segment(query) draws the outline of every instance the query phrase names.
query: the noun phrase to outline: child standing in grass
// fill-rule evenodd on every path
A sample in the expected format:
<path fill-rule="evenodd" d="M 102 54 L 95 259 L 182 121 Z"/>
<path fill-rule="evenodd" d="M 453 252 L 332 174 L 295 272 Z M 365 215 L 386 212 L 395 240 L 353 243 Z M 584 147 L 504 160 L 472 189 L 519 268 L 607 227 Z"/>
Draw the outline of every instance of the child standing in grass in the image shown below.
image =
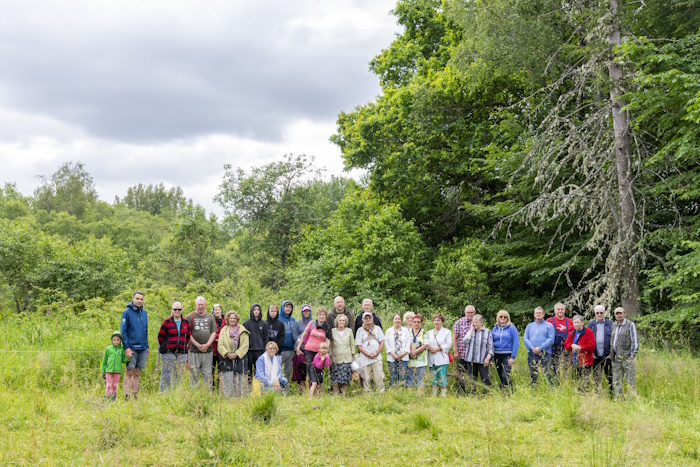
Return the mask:
<path fill-rule="evenodd" d="M 123 364 L 131 359 L 126 358 L 124 349 L 122 345 L 122 335 L 120 331 L 114 331 L 111 336 L 112 345 L 109 345 L 105 350 L 102 361 L 101 368 L 102 375 L 106 382 L 105 401 L 115 401 Z"/>
<path fill-rule="evenodd" d="M 329 352 L 330 346 L 326 341 L 320 344 L 318 353 L 314 356 L 313 363 L 311 370 L 315 372 L 317 380 L 312 382 L 309 392 L 311 398 L 314 394 L 319 395 L 323 394 L 323 379 L 324 369 L 329 367 L 331 364 L 331 359 Z"/>

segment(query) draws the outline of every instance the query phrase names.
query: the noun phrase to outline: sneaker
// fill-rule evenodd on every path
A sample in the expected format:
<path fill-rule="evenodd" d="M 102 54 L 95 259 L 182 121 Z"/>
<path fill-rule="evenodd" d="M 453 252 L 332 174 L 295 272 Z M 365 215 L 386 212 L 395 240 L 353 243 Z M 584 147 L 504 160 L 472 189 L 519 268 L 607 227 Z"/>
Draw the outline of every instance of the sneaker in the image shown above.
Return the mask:
<path fill-rule="evenodd" d="M 130 395 L 126 394 L 125 397 L 125 401 L 129 401 L 130 399 Z"/>
<path fill-rule="evenodd" d="M 132 397 L 134 401 L 137 401 L 138 397 L 137 398 L 137 394 L 133 394 Z"/>

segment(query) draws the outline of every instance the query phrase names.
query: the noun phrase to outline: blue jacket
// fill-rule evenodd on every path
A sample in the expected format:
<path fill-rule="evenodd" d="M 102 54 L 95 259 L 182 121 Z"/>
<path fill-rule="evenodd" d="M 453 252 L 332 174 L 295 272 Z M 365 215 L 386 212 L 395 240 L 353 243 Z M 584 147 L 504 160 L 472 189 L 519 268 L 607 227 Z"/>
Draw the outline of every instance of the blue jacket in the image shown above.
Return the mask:
<path fill-rule="evenodd" d="M 292 302 L 288 300 L 284 300 L 281 305 L 279 312 L 279 321 L 283 323 L 285 327 L 285 338 L 281 351 L 293 351 L 295 346 L 295 341 L 293 337 L 293 330 L 295 319 L 293 316 L 293 312 L 294 308 Z M 284 306 L 288 303 L 292 306 L 292 310 L 289 315 L 286 315 L 284 311 Z"/>
<path fill-rule="evenodd" d="M 121 331 L 123 342 L 123 347 L 125 350 L 130 348 L 133 351 L 141 351 L 149 349 L 148 336 L 148 322 L 146 309 L 138 308 L 130 301 L 122 314 L 121 323 Z"/>
<path fill-rule="evenodd" d="M 609 356 L 611 348 L 611 343 L 612 327 L 613 321 L 609 319 L 605 318 L 604 321 L 604 351 L 603 356 L 597 355 L 597 350 L 594 350 L 594 355 L 597 357 L 607 358 Z M 596 320 L 592 319 L 587 326 L 593 333 L 595 338 L 597 329 Z"/>
<path fill-rule="evenodd" d="M 516 358 L 519 345 L 519 335 L 516 327 L 511 324 L 507 324 L 505 327 L 495 326 L 492 331 L 494 350 L 495 353 L 503 353 L 510 352 L 512 360 Z"/>
<path fill-rule="evenodd" d="M 535 346 L 544 350 L 548 354 L 552 355 L 552 347 L 555 337 L 555 330 L 553 325 L 544 320 L 540 323 L 536 321 L 532 322 L 527 325 L 524 336 L 524 343 L 530 354 Z"/>

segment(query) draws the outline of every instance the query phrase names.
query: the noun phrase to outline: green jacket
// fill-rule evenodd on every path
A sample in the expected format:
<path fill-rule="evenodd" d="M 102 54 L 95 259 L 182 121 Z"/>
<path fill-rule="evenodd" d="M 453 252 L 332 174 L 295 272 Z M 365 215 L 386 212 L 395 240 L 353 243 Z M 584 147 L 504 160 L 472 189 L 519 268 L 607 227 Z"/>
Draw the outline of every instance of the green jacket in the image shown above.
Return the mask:
<path fill-rule="evenodd" d="M 227 353 L 234 352 L 240 360 L 244 357 L 248 351 L 249 347 L 249 333 L 247 329 L 241 325 L 239 325 L 239 341 L 237 349 L 233 350 L 232 347 L 232 342 L 229 337 L 228 325 L 221 328 L 219 335 L 219 340 L 217 346 L 217 350 L 222 357 L 225 357 Z"/>
<path fill-rule="evenodd" d="M 128 362 L 130 359 L 125 357 L 125 351 L 121 343 L 119 346 L 109 345 L 105 350 L 102 361 L 101 368 L 101 373 L 122 373 L 122 363 Z"/>

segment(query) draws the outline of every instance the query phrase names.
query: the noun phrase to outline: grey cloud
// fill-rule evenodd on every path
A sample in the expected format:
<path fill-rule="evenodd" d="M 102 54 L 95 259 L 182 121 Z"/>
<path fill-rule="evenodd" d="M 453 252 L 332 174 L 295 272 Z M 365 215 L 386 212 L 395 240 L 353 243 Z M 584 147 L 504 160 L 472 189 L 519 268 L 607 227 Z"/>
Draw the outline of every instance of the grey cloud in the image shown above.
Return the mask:
<path fill-rule="evenodd" d="M 340 110 L 365 102 L 378 92 L 377 80 L 367 72 L 367 61 L 389 43 L 391 31 L 366 31 L 350 21 L 328 32 L 293 22 L 311 10 L 313 2 L 276 2 L 276 10 L 250 4 L 241 10 L 222 12 L 222 18 L 198 19 L 191 24 L 181 18 L 166 17 L 163 21 L 137 16 L 144 22 L 120 26 L 108 21 L 103 32 L 89 27 L 81 31 L 81 22 L 60 17 L 56 23 L 33 29 L 34 24 L 25 24 L 0 34 L 0 83 L 12 92 L 4 93 L 4 104 L 20 111 L 39 113 L 81 128 L 92 136 L 115 141 L 146 144 L 220 133 L 267 141 L 280 141 L 283 127 L 296 119 L 304 118 L 316 121 L 333 120 Z M 19 22 L 31 20 L 17 12 Z M 230 15 L 231 27 L 225 27 L 226 15 Z M 358 2 L 368 8 L 370 3 Z"/>

